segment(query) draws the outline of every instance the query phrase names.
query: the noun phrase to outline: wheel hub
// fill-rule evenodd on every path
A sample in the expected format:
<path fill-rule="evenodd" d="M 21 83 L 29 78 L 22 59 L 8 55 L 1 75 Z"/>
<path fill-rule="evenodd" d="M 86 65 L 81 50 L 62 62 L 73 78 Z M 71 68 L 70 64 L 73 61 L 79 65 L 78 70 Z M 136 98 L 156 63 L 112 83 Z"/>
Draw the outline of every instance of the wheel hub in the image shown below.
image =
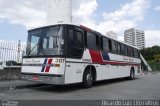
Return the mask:
<path fill-rule="evenodd" d="M 92 77 L 89 73 L 87 76 L 87 81 L 90 82 L 92 81 Z"/>

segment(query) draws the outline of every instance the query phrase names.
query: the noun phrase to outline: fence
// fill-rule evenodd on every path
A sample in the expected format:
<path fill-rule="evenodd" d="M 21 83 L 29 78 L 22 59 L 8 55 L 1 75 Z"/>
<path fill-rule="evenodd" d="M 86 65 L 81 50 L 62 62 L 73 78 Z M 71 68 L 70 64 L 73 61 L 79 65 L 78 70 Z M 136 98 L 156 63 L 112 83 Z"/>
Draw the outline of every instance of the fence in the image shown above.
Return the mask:
<path fill-rule="evenodd" d="M 22 63 L 22 57 L 23 53 L 25 50 L 26 44 L 22 43 L 19 41 L 20 42 L 16 42 L 10 41 L 0 40 L 0 62 L 8 61 L 12 61 L 10 60 L 15 61 L 20 63 L 21 61 Z"/>
<path fill-rule="evenodd" d="M 160 62 L 148 62 L 148 63 L 154 72 L 155 71 L 159 71 L 160 73 Z"/>

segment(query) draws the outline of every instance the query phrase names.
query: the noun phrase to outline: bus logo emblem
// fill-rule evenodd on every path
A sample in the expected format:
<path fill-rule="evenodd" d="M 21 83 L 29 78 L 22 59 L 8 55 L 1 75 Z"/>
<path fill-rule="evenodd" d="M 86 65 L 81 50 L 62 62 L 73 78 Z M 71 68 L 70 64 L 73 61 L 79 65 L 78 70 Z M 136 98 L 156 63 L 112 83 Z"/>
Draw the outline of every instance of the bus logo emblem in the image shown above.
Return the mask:
<path fill-rule="evenodd" d="M 49 72 L 50 70 L 50 66 L 52 63 L 53 59 L 45 59 L 43 64 L 42 67 L 41 72 Z"/>

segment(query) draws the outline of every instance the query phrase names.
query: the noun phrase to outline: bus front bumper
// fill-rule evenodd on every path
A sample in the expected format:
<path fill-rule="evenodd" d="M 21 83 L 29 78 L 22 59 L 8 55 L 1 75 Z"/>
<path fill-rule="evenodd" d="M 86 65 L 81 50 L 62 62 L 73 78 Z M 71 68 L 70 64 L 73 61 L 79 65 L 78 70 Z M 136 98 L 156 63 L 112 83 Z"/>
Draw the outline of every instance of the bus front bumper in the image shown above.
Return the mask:
<path fill-rule="evenodd" d="M 60 85 L 64 85 L 65 84 L 64 81 L 64 75 L 45 75 L 35 74 L 21 73 L 21 80 L 33 81 L 45 83 L 49 84 Z"/>

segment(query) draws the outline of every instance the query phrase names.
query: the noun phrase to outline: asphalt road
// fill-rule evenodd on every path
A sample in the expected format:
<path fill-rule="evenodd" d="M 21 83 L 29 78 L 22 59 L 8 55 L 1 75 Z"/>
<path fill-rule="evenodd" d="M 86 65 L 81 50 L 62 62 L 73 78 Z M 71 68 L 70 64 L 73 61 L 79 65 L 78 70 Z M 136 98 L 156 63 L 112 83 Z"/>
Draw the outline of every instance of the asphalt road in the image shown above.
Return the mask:
<path fill-rule="evenodd" d="M 145 75 L 139 76 L 134 80 L 120 79 L 97 82 L 92 88 L 87 89 L 81 88 L 80 84 L 65 86 L 41 85 L 34 87 L 25 88 L 12 90 L 6 91 L 0 91 L 0 99 L 3 100 L 100 100 L 104 99 L 111 100 L 160 100 L 160 74 L 154 74 L 150 75 Z"/>

